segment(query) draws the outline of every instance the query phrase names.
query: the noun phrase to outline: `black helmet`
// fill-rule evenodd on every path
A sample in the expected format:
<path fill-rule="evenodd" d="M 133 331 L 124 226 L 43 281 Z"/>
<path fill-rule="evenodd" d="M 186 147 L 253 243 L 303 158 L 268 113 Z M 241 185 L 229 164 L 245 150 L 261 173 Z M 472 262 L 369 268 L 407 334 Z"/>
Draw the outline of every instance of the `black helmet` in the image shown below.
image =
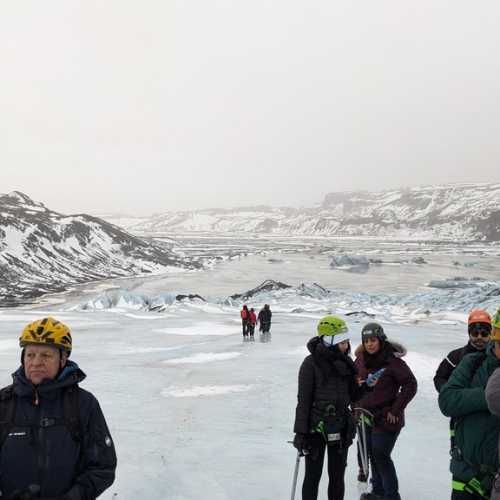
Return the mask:
<path fill-rule="evenodd" d="M 377 337 L 381 341 L 387 340 L 387 337 L 382 326 L 379 324 L 374 322 L 370 322 L 363 326 L 361 333 L 362 341 L 369 337 Z"/>

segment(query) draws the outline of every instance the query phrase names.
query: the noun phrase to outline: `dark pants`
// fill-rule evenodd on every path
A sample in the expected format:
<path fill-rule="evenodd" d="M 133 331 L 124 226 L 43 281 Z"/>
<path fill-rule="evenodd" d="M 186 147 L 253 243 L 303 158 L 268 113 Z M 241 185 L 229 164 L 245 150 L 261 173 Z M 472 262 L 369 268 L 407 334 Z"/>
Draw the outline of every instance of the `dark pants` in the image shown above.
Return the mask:
<path fill-rule="evenodd" d="M 336 446 L 327 446 L 321 435 L 312 435 L 311 441 L 312 447 L 311 453 L 305 456 L 305 473 L 302 491 L 302 500 L 317 500 L 319 484 L 322 473 L 325 453 L 325 448 L 328 448 L 328 473 L 329 477 L 328 494 L 328 500 L 343 500 L 344 496 L 344 477 L 347 460 L 347 449 Z"/>
<path fill-rule="evenodd" d="M 255 324 L 250 322 L 248 325 L 248 333 L 251 335 L 249 336 L 254 336 L 255 328 Z"/>
<path fill-rule="evenodd" d="M 249 321 L 246 319 L 242 319 L 242 332 L 244 337 L 246 337 L 248 335 L 248 331 Z"/>
<path fill-rule="evenodd" d="M 269 332 L 270 330 L 271 323 L 269 322 L 261 322 L 260 327 L 260 331 L 264 334 Z"/>
<path fill-rule="evenodd" d="M 398 479 L 394 464 L 391 458 L 391 454 L 400 432 L 389 432 L 385 431 L 375 432 L 371 429 L 367 433 L 368 446 L 372 469 L 372 477 L 371 481 L 373 489 L 373 494 L 381 496 L 386 500 L 401 500 L 398 490 L 399 490 Z"/>

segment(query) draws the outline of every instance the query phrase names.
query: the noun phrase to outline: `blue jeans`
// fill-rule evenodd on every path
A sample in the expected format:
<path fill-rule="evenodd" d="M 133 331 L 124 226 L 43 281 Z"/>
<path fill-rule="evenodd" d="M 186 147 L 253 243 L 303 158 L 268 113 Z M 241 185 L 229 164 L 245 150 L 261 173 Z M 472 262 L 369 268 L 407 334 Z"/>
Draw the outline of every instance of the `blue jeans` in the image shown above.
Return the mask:
<path fill-rule="evenodd" d="M 400 432 L 390 432 L 386 431 L 378 432 L 374 432 L 370 429 L 367 433 L 368 446 L 372 468 L 372 481 L 373 493 L 382 497 L 386 500 L 400 500 L 398 480 L 394 464 L 391 458 L 391 454 Z"/>

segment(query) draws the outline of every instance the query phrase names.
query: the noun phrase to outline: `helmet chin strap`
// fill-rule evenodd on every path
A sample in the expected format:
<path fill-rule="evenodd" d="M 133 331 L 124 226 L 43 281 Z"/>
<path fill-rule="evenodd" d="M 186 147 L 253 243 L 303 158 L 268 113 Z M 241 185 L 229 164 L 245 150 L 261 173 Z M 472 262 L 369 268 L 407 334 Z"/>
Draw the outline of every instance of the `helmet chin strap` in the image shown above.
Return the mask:
<path fill-rule="evenodd" d="M 334 339 L 334 337 L 332 336 L 322 336 L 322 343 L 327 347 L 332 347 L 336 344 L 333 343 Z"/>

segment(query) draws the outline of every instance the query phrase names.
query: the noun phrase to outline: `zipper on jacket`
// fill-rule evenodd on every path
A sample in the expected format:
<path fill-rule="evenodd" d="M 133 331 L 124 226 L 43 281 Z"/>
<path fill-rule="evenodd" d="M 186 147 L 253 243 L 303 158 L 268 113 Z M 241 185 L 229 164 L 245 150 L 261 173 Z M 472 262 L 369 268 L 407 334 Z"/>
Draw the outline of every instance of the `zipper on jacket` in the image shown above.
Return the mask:
<path fill-rule="evenodd" d="M 33 399 L 32 401 L 33 405 L 38 407 L 39 405 L 39 396 L 36 386 L 34 389 Z"/>
<path fill-rule="evenodd" d="M 43 444 L 44 430 L 41 424 L 41 420 L 40 400 L 38 391 L 36 386 L 33 389 L 33 395 L 32 404 L 37 408 L 36 427 L 32 429 L 35 439 L 35 445 L 37 457 L 37 483 L 41 486 L 43 475 L 44 464 L 45 460 L 44 461 Z"/>

